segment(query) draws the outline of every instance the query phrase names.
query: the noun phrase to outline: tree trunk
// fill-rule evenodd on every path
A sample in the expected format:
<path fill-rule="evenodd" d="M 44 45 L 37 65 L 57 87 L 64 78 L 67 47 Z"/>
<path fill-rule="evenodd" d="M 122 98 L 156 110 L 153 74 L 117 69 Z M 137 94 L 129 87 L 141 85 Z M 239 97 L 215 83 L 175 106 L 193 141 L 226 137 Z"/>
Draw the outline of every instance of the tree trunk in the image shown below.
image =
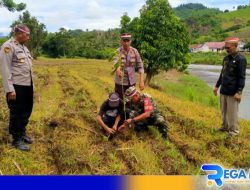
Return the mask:
<path fill-rule="evenodd" d="M 146 79 L 145 80 L 145 84 L 148 85 L 149 85 L 152 78 L 154 74 L 151 72 L 147 72 Z"/>

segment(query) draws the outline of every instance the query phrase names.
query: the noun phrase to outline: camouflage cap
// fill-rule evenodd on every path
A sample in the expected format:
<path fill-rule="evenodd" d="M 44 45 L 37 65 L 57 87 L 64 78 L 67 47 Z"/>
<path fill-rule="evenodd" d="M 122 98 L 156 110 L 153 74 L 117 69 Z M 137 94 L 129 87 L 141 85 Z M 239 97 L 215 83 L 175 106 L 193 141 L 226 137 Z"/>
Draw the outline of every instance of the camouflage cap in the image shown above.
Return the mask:
<path fill-rule="evenodd" d="M 132 86 L 128 88 L 125 93 L 125 97 L 127 101 L 130 101 L 131 99 L 138 91 L 134 86 Z"/>

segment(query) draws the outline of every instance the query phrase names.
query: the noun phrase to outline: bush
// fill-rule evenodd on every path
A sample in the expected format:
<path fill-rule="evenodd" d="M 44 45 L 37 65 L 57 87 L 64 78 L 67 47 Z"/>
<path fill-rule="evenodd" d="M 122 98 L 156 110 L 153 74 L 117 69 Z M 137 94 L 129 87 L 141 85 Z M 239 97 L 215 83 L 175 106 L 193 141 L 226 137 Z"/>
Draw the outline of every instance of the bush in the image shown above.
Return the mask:
<path fill-rule="evenodd" d="M 238 24 L 236 25 L 235 25 L 231 27 L 229 27 L 229 28 L 224 30 L 224 32 L 227 32 L 239 30 L 241 27 L 242 29 L 242 25 Z"/>

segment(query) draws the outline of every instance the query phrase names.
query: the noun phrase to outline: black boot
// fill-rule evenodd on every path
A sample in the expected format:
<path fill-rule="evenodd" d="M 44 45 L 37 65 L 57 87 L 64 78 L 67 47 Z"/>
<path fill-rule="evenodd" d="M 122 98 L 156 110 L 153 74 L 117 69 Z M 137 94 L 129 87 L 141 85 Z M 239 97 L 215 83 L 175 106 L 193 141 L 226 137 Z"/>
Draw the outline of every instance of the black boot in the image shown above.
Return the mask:
<path fill-rule="evenodd" d="M 30 150 L 29 146 L 24 143 L 22 139 L 23 138 L 17 138 L 13 140 L 12 145 L 13 146 L 18 149 L 22 151 L 30 151 Z"/>
<path fill-rule="evenodd" d="M 168 138 L 167 133 L 162 133 L 162 137 L 164 140 L 168 140 Z"/>
<path fill-rule="evenodd" d="M 135 131 L 138 132 L 145 131 L 149 131 L 149 129 L 147 125 L 136 125 L 134 128 Z"/>
<path fill-rule="evenodd" d="M 32 144 L 34 142 L 33 139 L 26 135 L 23 135 L 22 138 L 23 142 L 27 144 Z"/>
<path fill-rule="evenodd" d="M 168 129 L 167 125 L 163 124 L 165 125 L 159 125 L 157 126 L 158 130 L 161 134 L 163 139 L 166 140 L 168 140 L 168 134 L 167 136 Z"/>

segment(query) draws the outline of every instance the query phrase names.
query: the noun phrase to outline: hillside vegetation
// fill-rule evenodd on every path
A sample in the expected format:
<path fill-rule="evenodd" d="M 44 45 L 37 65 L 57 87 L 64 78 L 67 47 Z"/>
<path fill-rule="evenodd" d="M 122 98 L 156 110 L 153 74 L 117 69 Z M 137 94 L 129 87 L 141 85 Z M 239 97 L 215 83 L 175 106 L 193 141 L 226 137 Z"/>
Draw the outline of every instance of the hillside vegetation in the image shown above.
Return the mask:
<path fill-rule="evenodd" d="M 250 40 L 250 7 L 248 6 L 242 6 L 236 10 L 223 12 L 218 9 L 205 7 L 204 5 L 197 3 L 191 3 L 182 5 L 174 9 L 177 16 L 185 22 L 187 26 L 192 37 L 193 43 L 202 43 L 208 41 L 223 41 L 225 37 L 232 36 L 238 37 L 243 40 L 249 42 Z"/>

